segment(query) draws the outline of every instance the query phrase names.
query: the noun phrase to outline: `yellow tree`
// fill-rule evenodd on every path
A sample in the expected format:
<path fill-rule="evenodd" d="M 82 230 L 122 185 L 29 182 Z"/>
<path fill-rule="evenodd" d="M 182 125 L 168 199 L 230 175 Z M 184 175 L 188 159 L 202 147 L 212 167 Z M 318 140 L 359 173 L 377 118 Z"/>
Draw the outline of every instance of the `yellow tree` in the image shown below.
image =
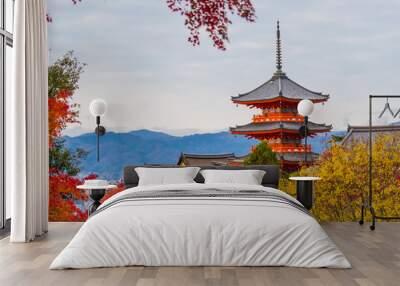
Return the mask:
<path fill-rule="evenodd" d="M 360 207 L 362 200 L 367 198 L 368 190 L 368 145 L 362 142 L 356 142 L 347 147 L 335 143 L 321 155 L 320 160 L 314 165 L 310 167 L 302 169 L 299 173 L 301 175 L 315 175 L 321 177 L 322 180 L 317 182 L 315 188 L 315 199 L 312 211 L 315 216 L 321 221 L 357 221 L 360 217 Z M 400 214 L 400 138 L 398 135 L 377 136 L 373 145 L 373 171 L 374 207 L 378 213 L 388 216 L 392 216 Z M 281 189 L 293 195 L 295 192 L 294 184 L 285 179 L 281 179 Z"/>

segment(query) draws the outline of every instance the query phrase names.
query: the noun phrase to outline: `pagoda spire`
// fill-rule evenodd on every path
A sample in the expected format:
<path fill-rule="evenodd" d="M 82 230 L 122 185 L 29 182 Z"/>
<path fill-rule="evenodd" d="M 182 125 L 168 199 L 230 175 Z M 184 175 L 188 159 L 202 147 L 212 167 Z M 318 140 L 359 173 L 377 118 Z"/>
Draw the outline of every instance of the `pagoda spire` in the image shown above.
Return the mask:
<path fill-rule="evenodd" d="M 284 75 L 283 71 L 282 70 L 282 53 L 281 48 L 280 29 L 280 23 L 278 19 L 277 23 L 276 40 L 276 66 L 277 70 L 275 73 L 275 75 Z"/>

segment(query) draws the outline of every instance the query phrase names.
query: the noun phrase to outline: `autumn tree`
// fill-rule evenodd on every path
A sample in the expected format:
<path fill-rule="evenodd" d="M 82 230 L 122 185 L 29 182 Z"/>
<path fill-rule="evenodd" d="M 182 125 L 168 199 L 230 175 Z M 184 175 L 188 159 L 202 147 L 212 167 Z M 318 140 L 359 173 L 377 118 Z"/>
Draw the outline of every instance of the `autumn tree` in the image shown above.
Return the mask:
<path fill-rule="evenodd" d="M 214 46 L 222 50 L 226 50 L 226 43 L 229 42 L 228 32 L 228 28 L 232 21 L 229 16 L 235 14 L 249 22 L 254 22 L 256 17 L 254 8 L 250 0 L 166 0 L 168 6 L 171 11 L 181 14 L 185 19 L 185 24 L 191 34 L 187 40 L 195 46 L 200 44 L 200 32 L 203 28 L 207 33 L 209 37 L 213 42 Z"/>
<path fill-rule="evenodd" d="M 248 22 L 254 22 L 256 18 L 255 14 L 255 10 L 251 0 L 166 0 L 167 5 L 170 10 L 183 16 L 185 20 L 184 23 L 188 29 L 190 35 L 187 40 L 194 46 L 200 45 L 200 31 L 205 30 L 215 47 L 221 50 L 226 50 L 226 45 L 229 41 L 228 31 L 228 27 L 232 24 L 231 15 L 236 15 Z M 51 16 L 47 13 L 47 21 L 52 22 L 53 20 Z M 70 0 L 75 5 L 82 0 Z"/>
<path fill-rule="evenodd" d="M 368 145 L 363 142 L 355 142 L 351 145 L 346 147 L 339 144 L 332 144 L 321 156 L 319 161 L 314 165 L 303 169 L 296 174 L 301 175 L 321 176 L 321 181 L 316 182 L 315 189 L 315 199 L 312 213 L 321 221 L 356 221 L 360 219 L 360 208 L 362 201 L 366 199 L 368 194 Z M 396 135 L 385 135 L 376 137 L 373 147 L 373 181 L 374 197 L 373 195 L 374 206 L 377 212 L 385 216 L 399 216 L 400 214 L 400 169 L 400 136 Z M 293 195 L 295 192 L 295 184 L 283 178 L 280 185 L 281 189 Z"/>
<path fill-rule="evenodd" d="M 70 176 L 76 176 L 81 171 L 79 166 L 81 161 L 87 155 L 87 151 L 79 148 L 74 152 L 72 152 L 64 147 L 64 140 L 57 138 L 54 142 L 51 147 L 49 151 L 49 164 L 50 174 L 64 173 Z"/>
<path fill-rule="evenodd" d="M 49 139 L 50 173 L 56 173 L 60 172 L 74 176 L 78 174 L 79 170 L 78 166 L 81 159 L 85 157 L 86 152 L 78 148 L 74 153 L 64 147 L 64 141 L 61 137 L 62 131 L 66 128 L 68 124 L 79 123 L 78 117 L 79 113 L 78 109 L 79 105 L 72 102 L 72 96 L 79 88 L 78 82 L 83 71 L 84 64 L 80 63 L 78 59 L 74 56 L 73 52 L 69 51 L 63 56 L 52 64 L 48 70 L 48 109 L 49 131 Z"/>
<path fill-rule="evenodd" d="M 244 164 L 247 165 L 263 165 L 278 164 L 278 160 L 276 156 L 275 152 L 273 152 L 267 141 L 262 141 L 253 149 L 248 158 L 245 159 Z"/>
<path fill-rule="evenodd" d="M 50 146 L 52 145 L 54 140 L 60 137 L 62 131 L 66 128 L 67 124 L 78 123 L 79 110 L 78 112 L 79 105 L 71 102 L 71 99 L 74 93 L 79 87 L 78 83 L 85 64 L 80 63 L 76 57 L 74 56 L 72 51 L 69 51 L 48 68 L 48 101 L 49 133 L 49 140 Z"/>
<path fill-rule="evenodd" d="M 49 87 L 48 91 L 49 119 L 49 221 L 56 221 L 62 220 L 67 221 L 79 221 L 85 219 L 86 213 L 76 206 L 75 201 L 83 201 L 87 199 L 87 195 L 83 192 L 75 188 L 84 181 L 76 177 L 80 170 L 79 168 L 80 160 L 86 156 L 86 151 L 79 149 L 72 151 L 64 147 L 64 141 L 61 136 L 64 129 L 71 123 L 78 123 L 78 105 L 72 102 L 72 97 L 74 93 L 79 87 L 78 82 L 84 66 L 73 54 L 73 52 L 68 52 L 48 68 L 48 81 Z"/>

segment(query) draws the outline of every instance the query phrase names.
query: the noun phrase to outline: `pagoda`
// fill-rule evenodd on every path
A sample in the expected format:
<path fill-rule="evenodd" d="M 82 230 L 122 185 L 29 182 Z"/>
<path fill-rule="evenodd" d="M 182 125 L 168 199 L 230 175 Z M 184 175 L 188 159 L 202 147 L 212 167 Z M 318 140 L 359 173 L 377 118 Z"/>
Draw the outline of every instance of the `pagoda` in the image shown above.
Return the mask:
<path fill-rule="evenodd" d="M 288 171 L 297 170 L 307 155 L 308 161 L 315 160 L 318 155 L 312 152 L 311 145 L 305 146 L 302 142 L 302 137 L 299 130 L 304 124 L 304 117 L 298 114 L 297 110 L 297 106 L 300 101 L 304 99 L 308 99 L 314 103 L 322 103 L 328 100 L 330 96 L 317 92 L 311 91 L 291 80 L 282 70 L 282 58 L 280 32 L 279 21 L 277 22 L 276 45 L 276 71 L 268 81 L 251 91 L 231 98 L 234 103 L 245 105 L 251 108 L 258 108 L 262 113 L 254 115 L 251 123 L 244 125 L 230 128 L 230 133 L 235 134 L 244 135 L 249 138 L 254 138 L 260 140 L 266 140 L 277 155 L 283 169 Z M 332 125 L 319 124 L 310 122 L 308 124 L 308 135 L 311 137 L 318 133 L 331 131 Z"/>

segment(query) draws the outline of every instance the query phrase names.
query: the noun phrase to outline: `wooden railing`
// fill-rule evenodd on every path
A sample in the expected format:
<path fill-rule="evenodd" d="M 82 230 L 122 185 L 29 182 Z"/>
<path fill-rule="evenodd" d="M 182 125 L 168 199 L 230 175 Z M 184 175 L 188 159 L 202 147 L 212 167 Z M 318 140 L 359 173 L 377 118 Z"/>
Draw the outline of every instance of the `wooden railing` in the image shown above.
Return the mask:
<path fill-rule="evenodd" d="M 270 113 L 267 115 L 260 114 L 258 115 L 254 115 L 253 117 L 253 121 L 254 123 L 273 122 L 279 121 L 290 122 L 302 122 L 304 121 L 304 117 L 300 115 L 296 114 L 278 113 Z"/>
<path fill-rule="evenodd" d="M 300 144 L 294 144 L 277 143 L 273 144 L 270 144 L 271 147 L 274 152 L 283 153 L 300 153 L 311 152 L 311 145 L 307 145 L 307 146 Z"/>

